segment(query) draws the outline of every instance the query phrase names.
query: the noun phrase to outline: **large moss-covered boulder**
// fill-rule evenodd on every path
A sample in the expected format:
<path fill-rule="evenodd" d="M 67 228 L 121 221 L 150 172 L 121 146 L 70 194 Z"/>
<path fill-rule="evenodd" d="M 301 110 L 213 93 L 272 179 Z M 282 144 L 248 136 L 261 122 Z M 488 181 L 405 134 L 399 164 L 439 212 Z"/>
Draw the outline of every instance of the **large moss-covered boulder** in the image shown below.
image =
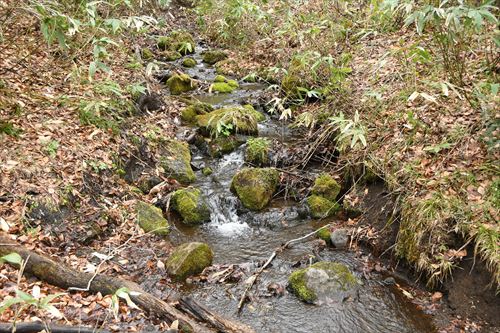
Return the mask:
<path fill-rule="evenodd" d="M 161 209 L 154 206 L 141 201 L 136 202 L 136 211 L 137 215 L 136 220 L 140 227 L 146 232 L 150 232 L 157 235 L 166 235 L 170 232 L 168 222 L 163 216 Z"/>
<path fill-rule="evenodd" d="M 158 37 L 157 41 L 157 45 L 160 50 L 176 51 L 182 53 L 183 55 L 191 53 L 194 53 L 195 49 L 195 42 L 192 36 L 189 32 L 177 30 L 172 32 L 167 36 L 162 36 Z"/>
<path fill-rule="evenodd" d="M 266 138 L 252 138 L 247 141 L 247 145 L 245 155 L 245 161 L 254 165 L 259 166 L 269 165 L 270 144 L 271 145 L 270 141 Z"/>
<path fill-rule="evenodd" d="M 234 135 L 226 136 L 220 136 L 214 139 L 209 139 L 208 145 L 208 149 L 209 153 L 212 157 L 220 157 L 224 155 L 233 152 L 237 148 L 242 145 L 245 141 L 241 139 Z"/>
<path fill-rule="evenodd" d="M 279 181 L 279 172 L 273 168 L 245 168 L 241 170 L 232 178 L 231 189 L 236 194 L 246 208 L 256 211 L 260 210 L 266 206 L 270 201 L 277 188 Z"/>
<path fill-rule="evenodd" d="M 329 174 L 323 173 L 316 178 L 313 186 L 311 191 L 313 195 L 321 196 L 331 201 L 335 201 L 341 189 L 341 187 L 333 177 Z"/>
<path fill-rule="evenodd" d="M 192 124 L 196 122 L 196 116 L 205 114 L 212 111 L 214 109 L 212 105 L 207 103 L 197 102 L 195 103 L 190 105 L 185 108 L 181 111 L 181 119 L 186 122 Z"/>
<path fill-rule="evenodd" d="M 299 298 L 304 301 L 309 303 L 313 303 L 317 301 L 330 300 L 340 302 L 348 296 L 354 296 L 359 284 L 358 280 L 345 264 L 322 261 L 314 264 L 307 268 L 294 271 L 289 277 L 288 281 L 290 290 Z"/>
<path fill-rule="evenodd" d="M 165 264 L 168 274 L 178 280 L 184 280 L 189 276 L 199 274 L 207 267 L 211 265 L 213 258 L 213 252 L 206 243 L 192 242 L 183 244 L 176 248 L 167 260 Z"/>
<path fill-rule="evenodd" d="M 324 218 L 335 215 L 340 209 L 340 205 L 325 198 L 317 195 L 312 195 L 307 198 L 306 202 L 309 209 L 310 213 L 313 218 Z"/>
<path fill-rule="evenodd" d="M 243 106 L 230 106 L 219 109 L 203 115 L 197 116 L 197 125 L 207 130 L 212 134 L 216 133 L 218 123 L 224 124 L 228 130 L 233 133 L 254 134 L 258 134 L 258 128 L 257 126 L 258 122 L 265 120 L 265 116 L 256 110 L 250 105 Z"/>
<path fill-rule="evenodd" d="M 164 170 L 166 176 L 173 178 L 184 184 L 192 183 L 196 178 L 191 166 L 191 156 L 188 144 L 174 139 L 168 139 L 161 143 L 160 150 L 161 150 L 160 165 Z"/>
<path fill-rule="evenodd" d="M 178 190 L 173 194 L 172 199 L 172 208 L 179 213 L 183 220 L 183 223 L 191 225 L 195 224 L 199 224 L 209 220 L 210 218 L 210 212 L 200 189 L 192 187 L 187 188 Z"/>
<path fill-rule="evenodd" d="M 228 57 L 226 53 L 220 50 L 210 50 L 202 53 L 203 61 L 208 64 L 212 65 L 227 58 Z"/>
<path fill-rule="evenodd" d="M 191 91 L 196 89 L 198 85 L 197 81 L 193 80 L 189 75 L 185 74 L 175 74 L 168 79 L 166 83 L 172 95 L 179 95 L 182 93 Z"/>

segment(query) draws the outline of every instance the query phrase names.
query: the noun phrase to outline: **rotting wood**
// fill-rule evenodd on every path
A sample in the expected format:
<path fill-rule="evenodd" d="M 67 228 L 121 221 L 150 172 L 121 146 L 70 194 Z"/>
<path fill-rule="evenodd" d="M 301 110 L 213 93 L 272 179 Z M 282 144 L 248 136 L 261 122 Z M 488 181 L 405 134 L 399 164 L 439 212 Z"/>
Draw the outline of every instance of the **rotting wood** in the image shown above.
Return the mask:
<path fill-rule="evenodd" d="M 9 333 L 14 332 L 14 327 L 16 333 L 34 333 L 44 331 L 44 330 L 53 333 L 111 333 L 110 331 L 98 329 L 99 328 L 80 326 L 56 325 L 48 323 L 36 322 L 30 322 L 26 323 L 7 324 L 0 323 L 0 333 Z"/>
<path fill-rule="evenodd" d="M 0 257 L 13 252 L 18 253 L 26 262 L 23 274 L 32 275 L 50 284 L 65 289 L 72 288 L 85 288 L 89 285 L 89 292 L 95 293 L 99 292 L 105 295 L 113 294 L 117 290 L 124 287 L 139 294 L 133 293 L 129 295 L 132 301 L 142 309 L 151 315 L 166 321 L 169 324 L 178 319 L 180 328 L 192 332 L 213 332 L 214 329 L 220 332 L 236 333 L 253 332 L 253 330 L 245 325 L 225 319 L 205 309 L 205 312 L 210 314 L 210 318 L 218 318 L 216 326 L 214 321 L 207 321 L 207 324 L 214 326 L 213 329 L 205 327 L 194 320 L 187 315 L 168 303 L 142 290 L 139 285 L 133 282 L 100 274 L 96 275 L 89 273 L 80 272 L 45 256 L 30 250 L 12 240 L 4 233 L 0 233 Z M 198 308 L 203 308 L 199 303 Z M 88 283 L 92 278 L 92 283 Z"/>

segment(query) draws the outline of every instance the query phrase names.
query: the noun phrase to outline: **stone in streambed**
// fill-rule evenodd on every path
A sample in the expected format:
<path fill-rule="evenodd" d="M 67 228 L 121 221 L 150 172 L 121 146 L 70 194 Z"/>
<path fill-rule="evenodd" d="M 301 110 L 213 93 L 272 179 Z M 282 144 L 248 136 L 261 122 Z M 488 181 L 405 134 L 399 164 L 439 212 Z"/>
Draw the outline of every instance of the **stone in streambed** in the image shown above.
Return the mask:
<path fill-rule="evenodd" d="M 163 236 L 168 234 L 170 230 L 168 222 L 163 216 L 161 209 L 154 206 L 141 201 L 138 201 L 136 204 L 137 222 L 142 229 L 146 232 L 151 232 L 154 234 Z"/>
<path fill-rule="evenodd" d="M 227 54 L 225 52 L 218 50 L 209 50 L 211 51 L 206 51 L 202 53 L 203 61 L 208 64 L 212 65 L 227 58 Z"/>
<path fill-rule="evenodd" d="M 186 184 L 192 183 L 196 178 L 191 166 L 191 156 L 188 144 L 174 139 L 167 139 L 161 143 L 160 150 L 161 154 L 160 161 L 160 165 L 164 170 L 166 176 L 175 179 L 181 183 Z"/>
<path fill-rule="evenodd" d="M 175 74 L 170 77 L 166 82 L 167 85 L 172 95 L 179 95 L 182 93 L 191 91 L 196 89 L 198 85 L 196 81 L 192 79 L 189 75 L 185 74 Z"/>
<path fill-rule="evenodd" d="M 335 215 L 340 209 L 340 207 L 338 204 L 318 195 L 312 195 L 307 198 L 306 202 L 309 209 L 310 213 L 313 218 L 323 218 Z"/>
<path fill-rule="evenodd" d="M 205 139 L 210 142 L 208 142 L 208 151 L 211 157 L 221 157 L 226 154 L 233 152 L 237 148 L 242 145 L 245 141 L 241 139 L 234 135 L 230 135 L 228 136 L 220 136 L 213 139 Z"/>
<path fill-rule="evenodd" d="M 231 133 L 252 134 L 258 134 L 258 129 L 257 124 L 261 121 L 265 120 L 265 116 L 261 113 L 257 111 L 250 105 L 241 106 L 237 105 L 233 106 L 228 106 L 211 112 L 206 114 L 197 116 L 196 118 L 198 126 L 206 130 L 212 134 L 216 134 L 217 124 L 222 123 L 225 125 L 232 125 Z"/>
<path fill-rule="evenodd" d="M 245 168 L 241 170 L 232 178 L 231 189 L 235 193 L 245 207 L 251 210 L 258 211 L 265 207 L 270 201 L 277 188 L 279 181 L 279 172 L 273 168 Z"/>
<path fill-rule="evenodd" d="M 313 195 L 316 195 L 324 197 L 326 199 L 334 202 L 336 199 L 341 189 L 341 187 L 338 183 L 333 177 L 326 173 L 322 173 L 316 178 L 313 186 L 311 191 Z"/>
<path fill-rule="evenodd" d="M 207 267 L 211 265 L 213 258 L 213 252 L 206 243 L 192 242 L 183 244 L 176 248 L 165 263 L 165 266 L 168 274 L 178 280 L 184 280 L 189 276 L 199 274 Z"/>
<path fill-rule="evenodd" d="M 294 271 L 289 277 L 288 281 L 288 285 L 291 291 L 300 299 L 305 302 L 312 303 L 317 301 L 330 299 L 339 302 L 349 296 L 354 296 L 359 282 L 347 266 L 343 264 L 323 261 L 314 264 L 307 268 Z"/>
<path fill-rule="evenodd" d="M 210 219 L 210 212 L 200 189 L 192 187 L 189 187 L 184 189 L 178 190 L 172 195 L 172 208 L 179 213 L 183 220 L 183 224 L 193 225 L 202 223 Z"/>
<path fill-rule="evenodd" d="M 330 236 L 330 240 L 332 244 L 335 248 L 344 248 L 346 247 L 349 240 L 348 230 L 341 228 L 333 231 Z"/>
<path fill-rule="evenodd" d="M 186 122 L 192 124 L 196 121 L 196 116 L 205 114 L 214 110 L 213 106 L 207 103 L 197 102 L 193 104 L 188 106 L 181 111 L 181 119 Z"/>
<path fill-rule="evenodd" d="M 213 84 L 210 86 L 211 91 L 222 93 L 230 93 L 239 88 L 239 85 L 237 81 L 228 79 L 221 75 L 217 75 L 215 79 Z"/>
<path fill-rule="evenodd" d="M 184 59 L 182 63 L 183 66 L 189 68 L 195 67 L 197 65 L 197 61 L 194 58 L 188 57 Z"/>
<path fill-rule="evenodd" d="M 271 142 L 266 138 L 252 138 L 247 141 L 247 145 L 245 155 L 245 161 L 252 164 L 257 166 L 261 166 L 268 165 L 270 158 L 269 158 Z"/>
<path fill-rule="evenodd" d="M 179 52 L 185 55 L 189 53 L 194 53 L 195 49 L 195 42 L 192 36 L 189 32 L 185 31 L 178 30 L 172 32 L 167 36 L 162 36 L 158 37 L 157 41 L 157 45 L 160 50 L 164 50 L 173 51 Z"/>
<path fill-rule="evenodd" d="M 181 53 L 180 53 L 176 51 L 171 51 L 167 50 L 160 53 L 162 57 L 163 57 L 165 61 L 170 62 L 180 59 L 182 57 Z"/>

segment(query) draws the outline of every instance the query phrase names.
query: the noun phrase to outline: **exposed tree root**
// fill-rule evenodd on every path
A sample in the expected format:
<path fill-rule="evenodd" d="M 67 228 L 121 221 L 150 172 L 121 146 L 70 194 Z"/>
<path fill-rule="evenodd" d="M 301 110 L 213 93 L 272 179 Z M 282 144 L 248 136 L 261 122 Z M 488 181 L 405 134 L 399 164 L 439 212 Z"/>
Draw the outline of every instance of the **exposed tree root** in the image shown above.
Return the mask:
<path fill-rule="evenodd" d="M 130 281 L 99 274 L 95 275 L 77 271 L 65 265 L 27 249 L 13 241 L 5 234 L 0 234 L 0 256 L 14 252 L 19 254 L 25 262 L 24 274 L 32 275 L 48 283 L 64 289 L 72 288 L 88 288 L 89 292 L 95 293 L 99 292 L 105 295 L 113 294 L 117 290 L 123 287 L 140 294 L 130 296 L 134 303 L 151 315 L 160 318 L 170 324 L 175 320 L 179 320 L 179 327 L 185 331 L 194 332 L 211 332 L 215 329 L 220 332 L 231 332 L 240 333 L 254 332 L 248 326 L 222 318 L 192 300 L 179 303 L 179 308 L 187 313 L 195 315 L 198 320 L 203 320 L 213 328 L 207 328 L 173 306 L 142 290 L 137 284 Z M 182 304 L 190 304 L 185 310 Z M 203 311 L 193 311 L 194 308 Z"/>

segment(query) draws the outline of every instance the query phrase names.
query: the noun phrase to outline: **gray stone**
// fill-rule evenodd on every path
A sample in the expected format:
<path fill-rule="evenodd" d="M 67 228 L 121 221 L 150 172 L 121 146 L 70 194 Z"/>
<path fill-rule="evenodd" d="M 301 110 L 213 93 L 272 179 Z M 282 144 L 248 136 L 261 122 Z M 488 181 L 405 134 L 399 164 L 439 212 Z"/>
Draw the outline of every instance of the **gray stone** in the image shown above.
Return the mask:
<path fill-rule="evenodd" d="M 336 229 L 331 233 L 330 238 L 332 245 L 336 248 L 344 248 L 346 247 L 349 240 L 349 237 L 347 229 Z"/>

